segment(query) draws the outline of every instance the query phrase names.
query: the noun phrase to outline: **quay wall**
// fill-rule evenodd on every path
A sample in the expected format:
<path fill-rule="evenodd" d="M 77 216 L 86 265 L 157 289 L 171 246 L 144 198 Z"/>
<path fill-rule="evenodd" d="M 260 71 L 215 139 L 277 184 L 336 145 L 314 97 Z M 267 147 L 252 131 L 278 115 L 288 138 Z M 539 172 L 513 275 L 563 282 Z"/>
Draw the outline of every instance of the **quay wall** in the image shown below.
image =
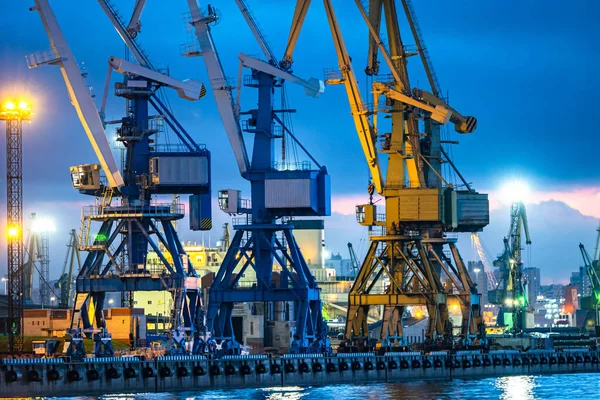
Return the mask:
<path fill-rule="evenodd" d="M 0 359 L 0 397 L 19 397 L 162 392 L 251 387 L 297 386 L 335 384 L 361 384 L 373 382 L 396 382 L 421 380 L 465 379 L 513 375 L 529 375 L 567 373 L 600 372 L 600 353 L 583 349 L 560 350 L 532 350 L 525 352 L 507 350 L 483 352 L 479 351 L 435 352 L 424 354 L 419 352 L 389 353 L 378 355 L 371 353 L 342 353 L 332 356 L 317 354 L 291 354 L 280 357 L 272 357 L 267 355 L 227 356 L 218 359 L 201 356 L 165 356 L 150 360 L 134 357 L 89 358 L 78 362 L 62 359 Z"/>

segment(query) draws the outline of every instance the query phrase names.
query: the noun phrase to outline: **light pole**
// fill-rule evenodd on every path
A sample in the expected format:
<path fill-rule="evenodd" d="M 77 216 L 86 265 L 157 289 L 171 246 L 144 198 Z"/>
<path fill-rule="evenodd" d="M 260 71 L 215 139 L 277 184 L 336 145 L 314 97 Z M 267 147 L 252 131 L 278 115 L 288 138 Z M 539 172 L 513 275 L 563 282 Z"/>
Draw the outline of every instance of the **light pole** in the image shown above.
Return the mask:
<path fill-rule="evenodd" d="M 158 325 L 159 319 L 158 321 L 159 313 L 159 305 L 163 304 L 165 303 L 161 300 L 160 299 L 157 303 L 156 315 L 156 319 L 155 330 L 156 335 L 158 335 Z"/>
<path fill-rule="evenodd" d="M 8 287 L 7 289 L 8 277 L 6 276 L 1 279 L 4 284 L 4 290 L 5 288 L 4 293 L 6 295 L 8 295 Z"/>
<path fill-rule="evenodd" d="M 55 298 L 57 297 L 53 296 L 51 297 L 50 298 L 51 305 L 50 314 L 50 337 L 53 337 L 53 317 L 54 301 L 57 299 Z"/>
<path fill-rule="evenodd" d="M 6 145 L 7 231 L 8 307 L 9 341 L 9 352 L 19 354 L 22 350 L 23 326 L 24 291 L 23 262 L 23 250 L 22 231 L 23 227 L 22 172 L 22 122 L 30 120 L 32 113 L 31 105 L 25 101 L 5 100 L 0 107 L 0 120 L 6 121 Z"/>

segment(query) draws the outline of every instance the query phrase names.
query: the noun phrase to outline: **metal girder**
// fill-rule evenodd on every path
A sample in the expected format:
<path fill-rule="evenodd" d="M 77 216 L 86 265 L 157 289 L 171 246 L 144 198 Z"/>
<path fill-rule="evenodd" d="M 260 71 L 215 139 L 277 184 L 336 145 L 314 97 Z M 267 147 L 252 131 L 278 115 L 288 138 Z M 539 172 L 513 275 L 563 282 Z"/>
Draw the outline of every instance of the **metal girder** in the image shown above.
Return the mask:
<path fill-rule="evenodd" d="M 76 279 L 76 291 L 81 293 L 88 292 L 112 292 L 135 291 L 155 291 L 170 290 L 175 287 L 179 286 L 183 286 L 184 277 L 172 277 L 146 276 L 139 274 L 128 274 L 123 276 L 114 278 L 106 277 Z"/>
<path fill-rule="evenodd" d="M 424 305 L 429 304 L 431 300 L 428 299 L 426 294 L 371 294 L 355 295 L 349 294 L 349 303 L 351 306 L 384 305 L 395 305 L 399 306 L 406 305 Z M 446 297 L 445 295 L 437 294 L 437 302 L 444 302 Z"/>
<path fill-rule="evenodd" d="M 304 301 L 316 301 L 320 299 L 318 289 L 304 288 L 294 289 L 296 288 L 284 289 L 275 289 L 271 290 L 246 288 L 241 288 L 237 289 L 215 289 L 210 291 L 210 302 L 232 302 L 236 303 L 247 302 L 269 302 L 292 301 L 297 301 L 301 299 Z"/>

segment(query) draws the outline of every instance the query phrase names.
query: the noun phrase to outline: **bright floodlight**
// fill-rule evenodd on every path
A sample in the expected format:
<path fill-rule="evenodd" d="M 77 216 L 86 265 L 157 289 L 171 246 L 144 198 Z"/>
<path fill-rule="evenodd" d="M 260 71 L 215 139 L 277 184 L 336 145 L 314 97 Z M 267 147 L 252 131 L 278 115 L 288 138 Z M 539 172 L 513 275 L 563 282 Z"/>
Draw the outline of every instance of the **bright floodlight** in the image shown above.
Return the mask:
<path fill-rule="evenodd" d="M 508 182 L 503 185 L 500 191 L 500 200 L 502 203 L 527 202 L 530 198 L 531 193 L 529 185 L 525 182 L 521 180 L 513 180 Z"/>
<path fill-rule="evenodd" d="M 15 226 L 11 226 L 13 227 L 9 227 L 7 231 L 8 237 L 13 238 L 18 237 L 19 233 L 19 228 Z"/>
<path fill-rule="evenodd" d="M 23 100 L 15 101 L 9 99 L 1 103 L 0 104 L 0 120 L 30 120 L 32 113 L 32 108 L 31 104 L 27 101 Z"/>
<path fill-rule="evenodd" d="M 32 230 L 37 233 L 54 232 L 57 230 L 53 221 L 47 218 L 36 218 L 33 222 Z"/>

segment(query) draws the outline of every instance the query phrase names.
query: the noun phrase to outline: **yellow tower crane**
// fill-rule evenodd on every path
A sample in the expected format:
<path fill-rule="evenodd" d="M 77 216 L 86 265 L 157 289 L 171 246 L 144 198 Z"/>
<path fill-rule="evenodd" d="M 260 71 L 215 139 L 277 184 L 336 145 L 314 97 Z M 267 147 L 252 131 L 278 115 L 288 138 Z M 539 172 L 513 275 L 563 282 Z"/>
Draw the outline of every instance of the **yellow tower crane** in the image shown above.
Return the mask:
<path fill-rule="evenodd" d="M 371 176 L 369 188 L 371 202 L 356 207 L 356 216 L 361 225 L 373 227 L 370 246 L 349 295 L 346 336 L 353 347 L 368 348 L 369 327 L 366 318 L 372 307 L 383 307 L 380 341 L 383 346 L 404 345 L 402 317 L 408 306 L 425 306 L 429 316 L 426 338 L 429 343 L 451 343 L 453 336 L 448 307 L 449 298 L 455 298 L 460 305 L 462 320 L 460 334 L 464 343 L 472 343 L 473 338 L 483 339 L 485 333 L 481 313 L 479 296 L 456 246 L 456 239 L 449 237 L 448 232 L 477 232 L 489 223 L 489 205 L 487 195 L 475 192 L 458 171 L 443 147 L 440 131 L 441 125 L 453 122 L 458 133 L 472 133 L 476 127 L 476 118 L 460 115 L 440 97 L 440 90 L 412 6 L 408 0 L 403 0 L 402 4 L 417 47 L 417 53 L 409 53 L 400 33 L 398 11 L 394 0 L 354 0 L 369 30 L 369 64 L 365 72 L 371 76 L 379 73 L 378 53 L 383 56 L 391 74 L 377 76 L 372 83 L 373 107 L 369 107 L 361 96 L 354 69 L 337 20 L 331 0 L 323 0 L 339 63 L 339 70 L 326 72 L 327 83 L 345 85 L 355 125 Z M 411 87 L 407 66 L 409 57 L 419 54 L 431 86 L 431 92 Z M 298 0 L 290 34 L 287 54 L 291 54 L 311 0 Z M 442 163 L 448 163 L 462 181 L 464 189 L 455 188 L 442 173 Z M 391 133 L 380 133 L 378 128 L 381 124 L 379 113 L 391 117 Z M 385 199 L 385 210 L 378 209 L 371 199 L 375 191 Z M 383 21 L 387 30 L 388 46 L 379 37 Z M 291 56 L 285 59 L 291 67 Z"/>

